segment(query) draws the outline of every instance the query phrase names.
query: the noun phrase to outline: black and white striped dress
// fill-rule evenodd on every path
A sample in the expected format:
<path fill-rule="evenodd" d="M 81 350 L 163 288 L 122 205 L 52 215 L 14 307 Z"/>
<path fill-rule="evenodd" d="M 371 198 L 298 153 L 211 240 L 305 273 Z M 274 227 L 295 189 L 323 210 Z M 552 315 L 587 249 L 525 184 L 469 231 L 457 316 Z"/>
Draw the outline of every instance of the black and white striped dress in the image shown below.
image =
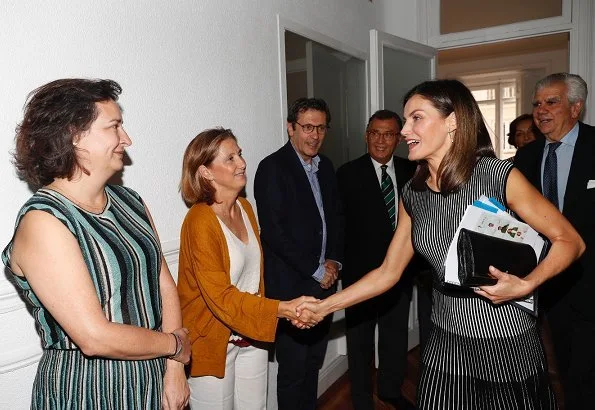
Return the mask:
<path fill-rule="evenodd" d="M 509 304 L 496 305 L 470 292 L 459 294 L 445 290 L 441 285 L 444 281 L 444 263 L 449 245 L 467 206 L 482 195 L 494 197 L 506 205 L 505 189 L 508 176 L 513 166 L 510 162 L 484 157 L 479 160 L 469 181 L 458 191 L 445 196 L 429 189 L 421 191 L 414 190 L 409 183 L 404 187 L 402 195 L 404 206 L 412 220 L 412 239 L 415 250 L 425 257 L 432 266 L 434 273 L 434 282 L 432 320 L 432 330 L 422 357 L 422 372 L 418 391 L 417 404 L 419 409 L 512 409 L 553 409 L 557 407 L 548 379 L 544 350 L 536 327 L 536 318 Z"/>
<path fill-rule="evenodd" d="M 57 192 L 49 189 L 40 189 L 23 206 L 18 215 L 15 230 L 26 213 L 32 210 L 41 210 L 53 215 L 64 224 L 77 239 L 104 314 L 109 321 L 157 330 L 161 328 L 162 310 L 159 282 L 161 250 L 142 201 L 136 192 L 120 186 L 107 186 L 105 190 L 108 201 L 103 213 L 96 214 L 85 211 Z M 44 351 L 39 364 L 33 387 L 31 409 L 161 409 L 165 358 L 145 360 L 115 360 L 84 356 L 78 348 L 39 300 L 26 279 L 15 275 L 14 282 L 18 286 L 34 317 Z M 10 266 L 11 241 L 2 254 L 4 265 Z"/>

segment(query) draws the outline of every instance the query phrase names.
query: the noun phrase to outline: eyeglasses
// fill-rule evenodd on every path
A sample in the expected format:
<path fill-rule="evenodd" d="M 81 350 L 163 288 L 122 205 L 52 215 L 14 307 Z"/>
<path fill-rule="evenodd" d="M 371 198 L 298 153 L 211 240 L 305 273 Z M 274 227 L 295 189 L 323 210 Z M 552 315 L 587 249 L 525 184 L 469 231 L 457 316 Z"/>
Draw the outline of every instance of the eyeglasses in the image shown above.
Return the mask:
<path fill-rule="evenodd" d="M 367 130 L 367 135 L 372 139 L 377 140 L 381 138 L 385 140 L 392 140 L 396 138 L 399 134 L 400 133 L 390 132 L 381 132 L 377 130 L 369 130 L 368 132 Z"/>
<path fill-rule="evenodd" d="M 318 125 L 306 124 L 302 125 L 296 121 L 296 124 L 300 125 L 305 133 L 311 133 L 316 129 L 317 133 L 321 134 L 325 134 L 331 127 L 328 125 L 324 124 Z"/>

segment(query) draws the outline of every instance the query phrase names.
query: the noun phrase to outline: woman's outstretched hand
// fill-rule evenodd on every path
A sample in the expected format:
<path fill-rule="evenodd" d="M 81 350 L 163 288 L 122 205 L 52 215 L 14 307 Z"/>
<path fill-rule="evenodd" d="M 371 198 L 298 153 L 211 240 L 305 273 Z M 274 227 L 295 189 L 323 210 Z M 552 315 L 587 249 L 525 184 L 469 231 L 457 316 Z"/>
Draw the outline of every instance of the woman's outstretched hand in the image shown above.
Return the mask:
<path fill-rule="evenodd" d="M 482 286 L 475 290 L 476 293 L 488 299 L 495 304 L 500 304 L 512 300 L 524 298 L 530 294 L 534 289 L 530 282 L 518 277 L 499 270 L 493 266 L 489 266 L 489 272 L 492 277 L 498 280 L 496 284 L 489 286 Z"/>
<path fill-rule="evenodd" d="M 318 310 L 312 306 L 318 306 L 321 301 L 318 301 L 312 302 L 307 302 L 300 304 L 297 310 L 298 317 L 297 324 L 292 322 L 297 328 L 304 329 L 299 324 L 315 322 L 318 323 L 322 321 L 325 316 L 320 314 L 315 311 Z M 309 326 L 304 327 L 309 328 Z"/>
<path fill-rule="evenodd" d="M 300 304 L 297 308 L 297 315 L 300 321 L 311 320 L 315 320 L 319 322 L 323 320 L 327 313 L 324 313 L 321 305 L 322 301 L 320 299 L 315 301 L 306 301 Z"/>

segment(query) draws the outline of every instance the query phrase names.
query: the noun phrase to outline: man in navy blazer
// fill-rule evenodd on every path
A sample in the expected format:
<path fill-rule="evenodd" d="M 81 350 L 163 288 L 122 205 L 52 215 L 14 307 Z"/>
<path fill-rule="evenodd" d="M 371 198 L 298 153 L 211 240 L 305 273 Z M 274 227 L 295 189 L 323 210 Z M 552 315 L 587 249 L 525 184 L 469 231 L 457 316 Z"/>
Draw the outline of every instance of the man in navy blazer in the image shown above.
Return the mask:
<path fill-rule="evenodd" d="M 261 231 L 261 238 L 264 255 L 265 292 L 267 297 L 283 300 L 290 300 L 303 295 L 309 295 L 324 299 L 336 291 L 335 283 L 341 267 L 343 246 L 342 218 L 336 180 L 332 163 L 328 158 L 318 153 L 328 130 L 331 118 L 327 104 L 322 99 L 300 98 L 289 107 L 287 122 L 288 142 L 281 148 L 261 161 L 256 172 L 254 190 Z M 275 345 L 276 357 L 278 362 L 277 391 L 279 409 L 316 409 L 318 374 L 323 363 L 332 318 L 328 317 L 312 329 L 300 330 L 285 322 L 279 322 Z"/>
<path fill-rule="evenodd" d="M 392 155 L 400 139 L 402 120 L 394 111 L 380 110 L 372 115 L 368 122 L 365 135 L 368 153 L 340 167 L 336 172 L 345 216 L 345 257 L 342 281 L 344 287 L 351 285 L 371 270 L 381 265 L 394 234 L 396 214 L 392 220 L 381 189 L 383 168 L 391 180 L 394 199 L 389 202 L 397 209 L 401 188 L 412 176 L 416 168 L 416 163 Z M 409 308 L 412 290 L 412 276 L 408 271 L 391 290 L 370 300 L 346 309 L 346 330 L 352 403 L 355 410 L 374 410 L 372 369 L 375 349 L 374 342 L 376 325 L 378 325 L 378 349 L 379 363 L 377 377 L 377 391 L 380 398 L 400 408 L 405 408 L 400 389 L 404 379 L 407 365 Z"/>
<path fill-rule="evenodd" d="M 543 191 L 543 172 L 545 159 L 554 142 L 562 142 L 555 150 L 557 161 L 557 189 L 558 207 L 586 242 L 586 250 L 580 259 L 559 275 L 545 283 L 539 290 L 539 303 L 549 324 L 564 392 L 565 407 L 569 410 L 591 408 L 595 405 L 595 309 L 593 302 L 595 295 L 595 128 L 579 121 L 587 96 L 587 85 L 580 76 L 566 73 L 558 73 L 545 77 L 536 84 L 533 102 L 533 121 L 546 138 L 534 142 L 517 151 L 514 164 L 539 190 Z"/>

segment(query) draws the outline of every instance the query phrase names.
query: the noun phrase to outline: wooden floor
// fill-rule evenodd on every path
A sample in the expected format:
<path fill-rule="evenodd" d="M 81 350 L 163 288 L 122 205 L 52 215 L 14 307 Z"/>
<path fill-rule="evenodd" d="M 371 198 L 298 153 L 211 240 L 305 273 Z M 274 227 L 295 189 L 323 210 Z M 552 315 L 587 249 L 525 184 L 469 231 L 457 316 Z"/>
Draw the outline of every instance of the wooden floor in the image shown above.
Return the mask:
<path fill-rule="evenodd" d="M 353 410 L 350 397 L 350 386 L 347 374 L 344 374 L 319 398 L 317 408 L 320 410 Z M 419 346 L 409 351 L 408 358 L 408 367 L 406 377 L 402 387 L 402 396 L 411 403 L 415 403 L 415 394 L 417 382 L 419 375 L 419 361 L 420 355 Z M 555 369 L 552 347 L 547 334 L 543 337 L 547 357 L 548 357 L 550 379 L 558 401 L 559 409 L 564 410 L 564 405 L 559 378 Z M 374 394 L 374 398 L 376 410 L 399 410 L 381 401 Z"/>
<path fill-rule="evenodd" d="M 351 404 L 350 391 L 350 384 L 346 373 L 340 378 L 319 398 L 317 408 L 320 410 L 354 410 Z M 418 346 L 408 353 L 408 367 L 406 377 L 402 387 L 402 396 L 411 403 L 415 403 L 415 397 L 417 381 L 419 376 L 419 364 L 420 350 Z M 401 410 L 379 400 L 375 393 L 374 395 L 375 406 L 376 410 Z"/>

